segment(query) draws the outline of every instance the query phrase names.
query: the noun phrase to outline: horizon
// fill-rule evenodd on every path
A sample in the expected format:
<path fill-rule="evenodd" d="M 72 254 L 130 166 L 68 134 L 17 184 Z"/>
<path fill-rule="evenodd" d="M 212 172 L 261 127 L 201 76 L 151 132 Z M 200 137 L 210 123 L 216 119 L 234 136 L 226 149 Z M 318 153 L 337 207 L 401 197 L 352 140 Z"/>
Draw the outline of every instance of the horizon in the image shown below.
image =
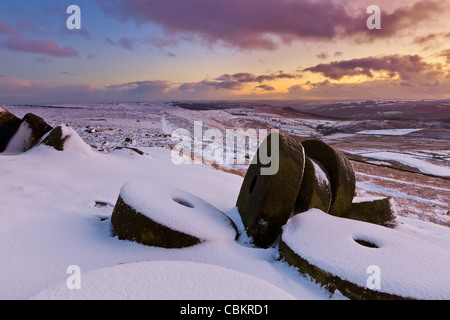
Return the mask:
<path fill-rule="evenodd" d="M 20 2 L 4 1 L 0 4 L 0 59 L 5 62 L 0 73 L 0 105 L 21 105 L 148 102 L 157 101 L 332 101 L 393 100 L 397 101 L 442 100 L 450 98 L 450 23 L 447 19 L 450 9 L 443 1 L 427 0 L 381 0 L 377 1 L 359 0 L 351 2 L 298 0 L 294 1 L 254 0 L 243 2 L 239 0 L 191 1 L 172 0 L 161 2 L 156 1 L 118 0 L 75 1 L 25 0 Z M 380 29 L 369 29 L 368 25 L 374 15 L 367 10 L 373 4 L 380 8 Z M 79 7 L 81 15 L 75 16 L 67 10 L 72 4 Z M 70 21 L 78 21 L 80 29 L 69 29 Z"/>

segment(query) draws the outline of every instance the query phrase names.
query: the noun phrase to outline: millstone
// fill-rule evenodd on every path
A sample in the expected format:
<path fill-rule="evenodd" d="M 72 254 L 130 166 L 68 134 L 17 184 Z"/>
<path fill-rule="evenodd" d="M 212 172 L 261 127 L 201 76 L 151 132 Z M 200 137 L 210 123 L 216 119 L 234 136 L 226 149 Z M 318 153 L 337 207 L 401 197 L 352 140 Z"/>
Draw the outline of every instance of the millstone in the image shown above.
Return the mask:
<path fill-rule="evenodd" d="M 167 248 L 182 248 L 191 246 L 200 243 L 200 239 L 195 237 L 169 228 L 152 220 L 148 217 L 142 214 L 129 205 L 119 196 L 113 211 L 111 219 L 115 234 L 122 240 L 128 240 L 137 242 L 146 245 Z"/>
<path fill-rule="evenodd" d="M 386 197 L 362 198 L 355 197 L 351 205 L 343 217 L 347 218 L 381 225 L 386 223 L 395 219 L 395 209 L 392 197 Z"/>
<path fill-rule="evenodd" d="M 330 208 L 327 213 L 336 216 L 343 216 L 352 203 L 356 185 L 355 173 L 351 164 L 348 158 L 338 150 L 319 140 L 307 140 L 302 142 L 306 156 L 307 156 L 321 164 L 325 169 L 329 176 L 332 194 L 332 199 Z"/>
<path fill-rule="evenodd" d="M 251 237 L 254 244 L 261 247 L 268 247 L 276 240 L 280 233 L 282 227 L 287 221 L 292 213 L 302 180 L 305 163 L 305 157 L 303 148 L 300 142 L 293 138 L 273 132 L 262 142 L 245 176 L 237 201 L 237 206 L 247 233 Z M 278 159 L 278 171 L 274 174 L 263 174 L 263 169 L 268 167 L 262 163 L 261 155 L 268 155 L 270 154 L 273 160 Z M 276 148 L 273 148 L 272 141 L 279 139 L 278 157 L 276 157 Z M 270 151 L 266 153 L 266 148 Z"/>
<path fill-rule="evenodd" d="M 122 187 L 111 217 L 111 222 L 115 234 L 121 240 L 134 241 L 149 246 L 168 248 L 182 248 L 192 246 L 201 242 L 210 241 L 234 241 L 238 238 L 237 228 L 231 219 L 214 206 L 200 198 L 179 189 L 166 185 L 149 181 L 129 182 Z"/>
<path fill-rule="evenodd" d="M 325 168 L 319 163 L 306 156 L 305 159 L 305 166 L 304 173 L 298 196 L 295 204 L 294 213 L 298 213 L 306 211 L 313 208 L 319 209 L 327 213 L 331 205 L 332 193 L 328 174 Z"/>

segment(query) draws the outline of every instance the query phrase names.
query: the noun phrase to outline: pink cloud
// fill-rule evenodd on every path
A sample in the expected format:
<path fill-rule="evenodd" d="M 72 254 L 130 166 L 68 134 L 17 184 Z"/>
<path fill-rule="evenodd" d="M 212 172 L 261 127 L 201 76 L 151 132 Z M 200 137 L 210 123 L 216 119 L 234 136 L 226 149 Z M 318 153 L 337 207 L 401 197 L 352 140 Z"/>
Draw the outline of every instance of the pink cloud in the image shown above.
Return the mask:
<path fill-rule="evenodd" d="M 1 46 L 10 50 L 55 57 L 79 57 L 78 52 L 71 46 L 61 47 L 53 40 L 37 40 L 28 38 L 17 28 L 7 22 L 0 22 L 0 34 L 8 36 L 0 43 Z M 21 21 L 21 27 L 26 22 Z"/>
<path fill-rule="evenodd" d="M 3 47 L 7 48 L 14 51 L 19 51 L 29 53 L 40 54 L 48 56 L 59 57 L 78 57 L 79 55 L 77 51 L 71 46 L 65 47 L 61 47 L 53 40 L 45 40 L 47 41 L 36 40 L 18 37 L 10 37 L 2 42 Z"/>
<path fill-rule="evenodd" d="M 0 34 L 9 35 L 14 35 L 16 36 L 20 34 L 20 33 L 14 26 L 7 22 L 0 22 Z"/>
<path fill-rule="evenodd" d="M 417 27 L 417 23 L 430 20 L 446 11 L 446 5 L 436 0 L 421 0 L 415 3 L 408 2 L 409 6 L 402 3 L 393 10 L 388 12 L 383 11 L 382 29 L 374 33 L 367 33 L 366 21 L 368 16 L 365 10 L 368 5 L 366 0 L 355 1 L 350 7 L 345 1 L 323 0 L 218 0 L 211 1 L 199 0 L 146 0 L 96 0 L 105 11 L 125 21 L 132 20 L 139 24 L 152 23 L 162 27 L 166 35 L 191 37 L 193 39 L 200 39 L 202 44 L 213 45 L 221 43 L 227 46 L 242 49 L 253 49 L 274 50 L 281 44 L 288 44 L 298 39 L 315 40 L 328 40 L 348 37 L 358 41 L 372 41 L 377 38 L 386 38 L 410 28 Z"/>
<path fill-rule="evenodd" d="M 330 79 L 339 80 L 346 76 L 350 76 L 365 75 L 369 77 L 373 77 L 373 72 L 382 71 L 386 71 L 392 76 L 398 74 L 402 80 L 408 80 L 415 79 L 426 75 L 437 76 L 442 72 L 440 64 L 433 64 L 426 62 L 420 55 L 387 55 L 389 56 L 375 57 L 369 57 L 347 60 L 337 61 L 325 64 L 319 64 L 313 67 L 307 68 L 303 70 L 315 73 L 319 73 Z"/>
<path fill-rule="evenodd" d="M 328 39 L 335 37 L 338 33 L 338 28 L 346 25 L 355 23 L 355 18 L 348 15 L 345 10 L 345 6 L 338 5 L 332 0 L 317 1 L 255 0 L 216 0 L 212 1 L 196 0 L 167 0 L 163 1 L 155 0 L 146 1 L 134 0 L 97 0 L 104 10 L 125 20 L 133 20 L 139 23 L 151 22 L 160 25 L 170 34 L 196 35 L 211 45 L 221 41 L 230 46 L 245 49 L 262 49 L 271 50 L 275 49 L 280 41 L 288 42 L 297 37 Z"/>

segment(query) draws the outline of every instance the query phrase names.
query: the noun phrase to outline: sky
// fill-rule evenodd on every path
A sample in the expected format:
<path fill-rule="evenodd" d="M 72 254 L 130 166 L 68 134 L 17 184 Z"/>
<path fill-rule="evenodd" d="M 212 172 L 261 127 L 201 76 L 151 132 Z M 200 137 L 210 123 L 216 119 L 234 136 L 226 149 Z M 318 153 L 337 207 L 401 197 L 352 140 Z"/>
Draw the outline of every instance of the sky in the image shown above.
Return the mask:
<path fill-rule="evenodd" d="M 1 0 L 0 8 L 0 104 L 51 104 L 233 99 L 433 99 L 450 98 L 450 0 L 146 0 Z M 66 13 L 70 4 L 80 7 L 80 29 L 68 29 L 67 20 L 71 21 L 73 12 Z M 366 11 L 371 4 L 380 7 L 380 29 L 368 29 L 367 21 L 374 22 L 374 11 Z"/>

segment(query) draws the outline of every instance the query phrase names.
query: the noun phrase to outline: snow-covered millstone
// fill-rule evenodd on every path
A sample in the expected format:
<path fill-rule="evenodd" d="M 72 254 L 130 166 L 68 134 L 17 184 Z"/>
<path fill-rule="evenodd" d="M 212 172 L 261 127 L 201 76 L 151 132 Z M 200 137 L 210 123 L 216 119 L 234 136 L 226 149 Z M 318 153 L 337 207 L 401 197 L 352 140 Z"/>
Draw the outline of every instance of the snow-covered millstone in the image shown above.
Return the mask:
<path fill-rule="evenodd" d="M 394 200 L 390 197 L 378 197 L 375 196 L 371 197 L 355 197 L 352 204 L 348 210 L 342 217 L 378 224 L 384 224 L 391 221 L 395 219 L 395 205 Z"/>
<path fill-rule="evenodd" d="M 328 213 L 335 216 L 342 216 L 350 206 L 353 199 L 356 186 L 356 182 L 355 173 L 349 160 L 343 153 L 322 141 L 320 140 L 313 139 L 311 140 L 302 141 L 306 156 L 320 163 L 325 169 L 329 176 L 332 193 L 332 201 Z"/>
<path fill-rule="evenodd" d="M 296 201 L 303 175 L 305 163 L 305 157 L 303 147 L 299 141 L 291 137 L 277 133 L 271 133 L 262 143 L 255 156 L 257 161 L 253 160 L 248 169 L 241 187 L 236 206 L 237 206 L 247 233 L 251 236 L 254 244 L 261 247 L 269 247 L 274 242 L 281 232 L 282 227 L 290 217 Z M 269 175 L 261 174 L 262 170 L 266 165 L 262 163 L 260 153 L 264 145 L 267 149 L 265 150 L 271 150 L 272 138 L 276 134 L 279 139 L 278 159 L 279 161 L 278 171 L 274 174 Z M 275 155 L 274 151 L 271 152 Z"/>
<path fill-rule="evenodd" d="M 338 290 L 347 297 L 355 299 L 398 299 L 402 298 L 417 299 L 448 299 L 450 295 L 450 251 L 442 247 L 409 234 L 396 230 L 369 223 L 333 216 L 316 209 L 312 209 L 292 217 L 284 227 L 279 248 L 282 258 L 290 264 L 296 267 L 301 273 L 309 275 L 331 291 Z M 380 287 L 373 287 L 371 266 L 376 266 L 379 271 L 377 280 Z"/>
<path fill-rule="evenodd" d="M 296 298 L 287 292 L 263 280 L 244 273 L 216 265 L 185 261 L 148 261 L 122 264 L 90 271 L 82 274 L 82 282 L 80 290 L 68 290 L 66 282 L 62 282 L 45 289 L 31 296 L 31 300 L 164 300 L 292 300 Z"/>
<path fill-rule="evenodd" d="M 298 213 L 306 211 L 313 208 L 319 209 L 327 213 L 331 205 L 332 193 L 328 174 L 323 166 L 319 163 L 306 156 L 305 159 L 305 167 L 302 181 L 294 209 L 294 213 Z"/>
<path fill-rule="evenodd" d="M 122 240 L 128 240 L 151 246 L 169 248 L 179 248 L 188 247 L 204 241 L 234 241 L 237 236 L 236 227 L 230 218 L 209 203 L 189 193 L 170 186 L 156 183 L 139 181 L 128 183 L 122 186 L 119 197 L 112 213 L 111 221 L 115 234 Z"/>

